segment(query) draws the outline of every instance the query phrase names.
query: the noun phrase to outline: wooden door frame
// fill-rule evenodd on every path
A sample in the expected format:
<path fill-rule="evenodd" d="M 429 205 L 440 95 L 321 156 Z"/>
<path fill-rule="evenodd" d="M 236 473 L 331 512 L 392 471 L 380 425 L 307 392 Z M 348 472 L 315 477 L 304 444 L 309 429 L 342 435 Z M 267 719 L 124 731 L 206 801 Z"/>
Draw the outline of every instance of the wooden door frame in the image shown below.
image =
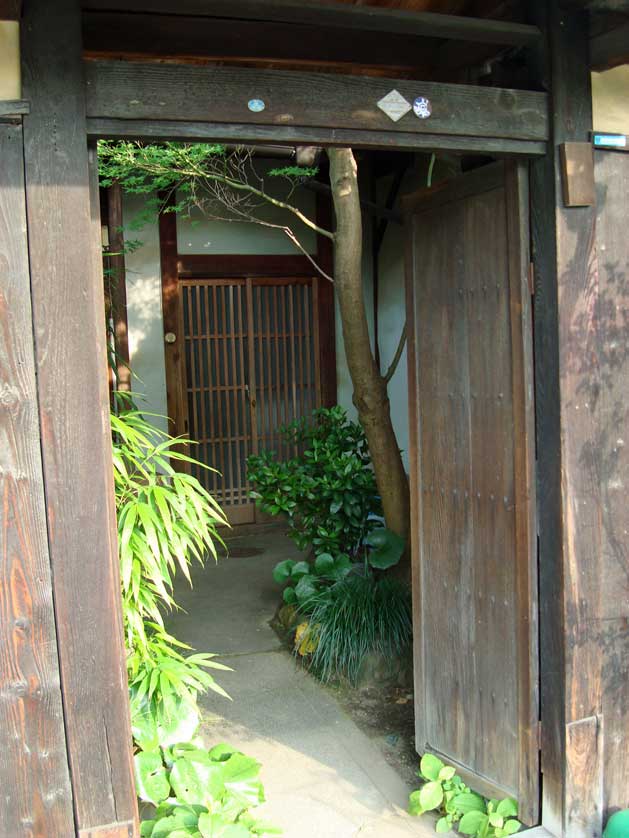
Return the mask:
<path fill-rule="evenodd" d="M 532 184 L 536 278 L 536 371 L 538 379 L 538 456 L 544 467 L 540 479 L 540 560 L 547 584 L 543 592 L 542 627 L 545 639 L 542 677 L 546 694 L 542 704 L 549 722 L 542 733 L 544 772 L 543 818 L 555 834 L 579 838 L 600 833 L 602 774 L 601 722 L 596 689 L 603 651 L 596 644 L 596 575 L 600 573 L 600 497 L 578 455 L 595 441 L 596 422 L 576 421 L 569 411 L 575 375 L 570 366 L 571 311 L 593 295 L 592 214 L 588 208 L 566 210 L 560 198 L 558 145 L 565 140 L 587 142 L 591 123 L 587 54 L 587 19 L 584 10 L 563 11 L 558 0 L 534 0 L 532 12 L 551 44 L 540 63 L 539 83 L 553 94 L 551 146 L 544 141 L 430 133 L 410 133 L 369 127 L 347 128 L 252 123 L 246 114 L 230 122 L 210 121 L 211 112 L 194 121 L 172 116 L 135 117 L 131 114 L 84 113 L 85 88 L 80 61 L 80 9 L 75 0 L 32 0 L 25 11 L 23 60 L 28 104 L 17 101 L 2 117 L 25 124 L 25 163 L 32 173 L 28 225 L 31 265 L 37 396 L 47 509 L 37 528 L 48 540 L 53 577 L 45 595 L 54 596 L 57 644 L 68 668 L 62 680 L 68 755 L 73 766 L 72 789 L 77 834 L 86 836 L 108 831 L 113 837 L 136 834 L 128 723 L 117 579 L 116 526 L 111 510 L 110 463 L 107 454 L 107 398 L 101 333 L 102 275 L 95 269 L 95 239 L 86 229 L 90 206 L 83 140 L 97 137 L 262 142 L 281 142 L 522 155 L 541 158 L 533 167 Z M 84 689 L 100 670 L 110 678 L 110 689 L 87 701 Z M 95 481 L 107 488 L 77 521 L 77 511 L 92 494 Z M 75 469 L 77 451 L 89 451 L 89 475 Z M 54 373 L 51 363 L 62 358 L 74 375 Z M 579 516 L 573 514 L 580 496 L 594 500 Z M 89 658 L 71 658 L 77 636 Z M 87 577 L 92 570 L 107 575 L 105 586 Z M 570 295 L 571 307 L 558 306 L 558 291 Z M 90 369 L 86 388 L 73 373 Z M 113 591 L 108 610 L 85 604 L 105 601 Z M 97 764 L 110 766 L 110 775 L 101 779 Z M 59 790 L 48 774 L 45 791 Z M 74 247 L 64 247 L 64 230 Z M 36 251 L 46 251 L 46 260 L 38 260 Z M 14 704 L 23 701 L 16 689 Z"/>
<path fill-rule="evenodd" d="M 411 508 L 419 514 L 411 519 L 411 539 L 413 556 L 419 557 L 421 538 L 419 473 L 420 465 L 418 366 L 415 335 L 415 299 L 413 277 L 412 219 L 415 213 L 440 208 L 463 198 L 504 187 L 507 225 L 509 312 L 512 350 L 514 425 L 514 486 L 518 621 L 527 631 L 519 632 L 518 663 L 518 715 L 521 730 L 526 730 L 519 752 L 518 791 L 528 802 L 528 808 L 519 812 L 526 824 L 536 824 L 539 814 L 539 702 L 538 571 L 535 472 L 535 406 L 533 372 L 533 333 L 530 279 L 528 166 L 526 162 L 507 160 L 483 166 L 429 189 L 422 189 L 404 198 L 403 207 L 407 227 L 406 274 L 407 321 Z M 474 774 L 461 765 L 457 765 L 458 773 L 488 797 L 504 796 L 504 791 L 489 782 L 483 789 Z M 413 561 L 413 597 L 421 590 L 418 561 Z M 422 670 L 422 660 L 414 656 L 415 666 Z M 427 739 L 417 734 L 418 745 Z"/>

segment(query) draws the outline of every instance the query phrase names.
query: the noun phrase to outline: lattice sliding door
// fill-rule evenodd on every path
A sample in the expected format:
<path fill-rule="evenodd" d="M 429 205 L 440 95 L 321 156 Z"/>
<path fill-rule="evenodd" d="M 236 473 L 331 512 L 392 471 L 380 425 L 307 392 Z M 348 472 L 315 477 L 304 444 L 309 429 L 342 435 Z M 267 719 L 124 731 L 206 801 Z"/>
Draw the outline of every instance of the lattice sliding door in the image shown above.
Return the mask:
<path fill-rule="evenodd" d="M 198 444 L 193 454 L 216 472 L 197 469 L 193 472 L 224 507 L 233 524 L 255 520 L 255 511 L 250 499 L 245 462 L 249 454 L 266 449 L 276 450 L 283 457 L 294 453 L 278 431 L 281 426 L 310 413 L 320 402 L 320 385 L 316 279 L 257 279 L 180 280 L 182 321 L 185 345 L 185 366 L 189 436 Z"/>

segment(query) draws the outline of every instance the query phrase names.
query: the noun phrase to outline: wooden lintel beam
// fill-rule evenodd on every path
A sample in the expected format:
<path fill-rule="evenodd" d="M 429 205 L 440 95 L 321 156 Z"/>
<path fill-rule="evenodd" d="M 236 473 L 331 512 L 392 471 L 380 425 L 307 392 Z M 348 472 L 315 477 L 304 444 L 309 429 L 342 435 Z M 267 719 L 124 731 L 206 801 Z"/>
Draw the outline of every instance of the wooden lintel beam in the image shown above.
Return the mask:
<path fill-rule="evenodd" d="M 324 146 L 349 146 L 356 148 L 404 151 L 444 152 L 478 154 L 488 154 L 497 157 L 518 155 L 531 158 L 542 156 L 546 153 L 547 143 L 542 141 L 462 136 L 455 137 L 437 134 L 418 134 L 319 128 L 305 128 L 297 126 L 261 126 L 242 123 L 223 123 L 97 118 L 88 118 L 87 123 L 88 135 L 93 138 L 114 139 L 131 139 L 147 141 L 219 142 L 239 144 L 308 144 Z"/>
<path fill-rule="evenodd" d="M 350 67 L 357 65 L 379 68 L 391 67 L 390 73 L 402 71 L 408 76 L 426 75 L 437 58 L 438 41 L 423 39 L 419 49 L 417 38 L 411 35 L 391 34 L 384 40 L 377 31 L 354 31 L 349 47 L 346 30 L 315 25 L 295 25 L 271 21 L 235 21 L 217 18 L 179 15 L 167 16 L 156 14 L 86 11 L 82 18 L 83 44 L 86 55 L 96 57 L 140 56 L 149 58 L 175 58 L 181 60 L 293 63 L 327 68 L 331 64 Z M 495 53 L 497 48 L 484 46 Z"/>
<path fill-rule="evenodd" d="M 629 63 L 629 22 L 625 23 L 590 39 L 590 65 L 592 70 L 601 71 L 622 64 Z"/>
<path fill-rule="evenodd" d="M 241 68 L 100 60 L 85 62 L 87 116 L 91 118 L 231 124 L 246 123 L 254 127 L 288 128 L 302 137 L 302 129 L 328 129 L 336 135 L 338 131 L 380 132 L 390 136 L 400 133 L 412 136 L 435 135 L 519 140 L 544 142 L 548 135 L 547 94 L 537 92 L 407 80 L 318 73 L 286 72 Z M 416 117 L 411 108 L 395 122 L 380 109 L 377 103 L 394 89 L 411 104 L 417 97 L 426 97 L 431 103 L 431 116 L 423 119 Z M 256 108 L 251 110 L 248 103 L 256 101 Z"/>
<path fill-rule="evenodd" d="M 215 0 L 211 3 L 201 0 L 129 0 L 123 3 L 114 0 L 84 0 L 83 9 L 187 15 L 237 20 L 266 21 L 334 27 L 356 31 L 375 31 L 382 35 L 397 34 L 514 46 L 532 46 L 540 41 L 540 32 L 537 27 L 514 22 L 368 6 L 322 5 L 311 0 Z"/>

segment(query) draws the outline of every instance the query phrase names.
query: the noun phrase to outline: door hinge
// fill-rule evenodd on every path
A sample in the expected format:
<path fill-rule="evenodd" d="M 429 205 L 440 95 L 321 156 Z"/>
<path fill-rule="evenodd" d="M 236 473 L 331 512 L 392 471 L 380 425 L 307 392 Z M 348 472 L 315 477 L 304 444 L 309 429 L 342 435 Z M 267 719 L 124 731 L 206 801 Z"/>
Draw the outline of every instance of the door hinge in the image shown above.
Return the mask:
<path fill-rule="evenodd" d="M 535 294 L 535 282 L 534 263 L 530 261 L 528 271 L 528 277 L 529 293 L 532 298 Z"/>

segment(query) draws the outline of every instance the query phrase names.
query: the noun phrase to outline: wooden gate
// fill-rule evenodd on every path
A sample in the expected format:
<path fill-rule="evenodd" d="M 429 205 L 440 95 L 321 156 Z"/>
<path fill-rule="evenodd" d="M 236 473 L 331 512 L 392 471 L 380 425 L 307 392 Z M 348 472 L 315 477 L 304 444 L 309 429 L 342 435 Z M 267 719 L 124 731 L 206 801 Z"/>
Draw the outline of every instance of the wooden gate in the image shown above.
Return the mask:
<path fill-rule="evenodd" d="M 185 377 L 185 403 L 181 412 L 190 438 L 199 444 L 192 454 L 217 471 L 195 469 L 194 473 L 225 509 L 232 525 L 255 521 L 255 507 L 249 497 L 246 463 L 249 454 L 270 449 L 287 458 L 294 453 L 279 431 L 280 427 L 309 414 L 320 402 L 318 299 L 318 278 L 236 278 L 232 279 L 182 279 L 179 283 L 181 324 L 184 341 L 184 362 L 179 372 Z"/>
<path fill-rule="evenodd" d="M 530 297 L 529 284 L 527 171 L 524 166 L 496 164 L 463 176 L 445 186 L 407 198 L 408 240 L 407 300 L 409 321 L 409 383 L 412 444 L 413 576 L 415 637 L 416 739 L 418 751 L 431 750 L 464 771 L 473 787 L 489 795 L 510 795 L 519 799 L 521 818 L 529 824 L 537 822 L 539 797 L 537 597 L 536 543 L 534 511 L 534 435 Z"/>

